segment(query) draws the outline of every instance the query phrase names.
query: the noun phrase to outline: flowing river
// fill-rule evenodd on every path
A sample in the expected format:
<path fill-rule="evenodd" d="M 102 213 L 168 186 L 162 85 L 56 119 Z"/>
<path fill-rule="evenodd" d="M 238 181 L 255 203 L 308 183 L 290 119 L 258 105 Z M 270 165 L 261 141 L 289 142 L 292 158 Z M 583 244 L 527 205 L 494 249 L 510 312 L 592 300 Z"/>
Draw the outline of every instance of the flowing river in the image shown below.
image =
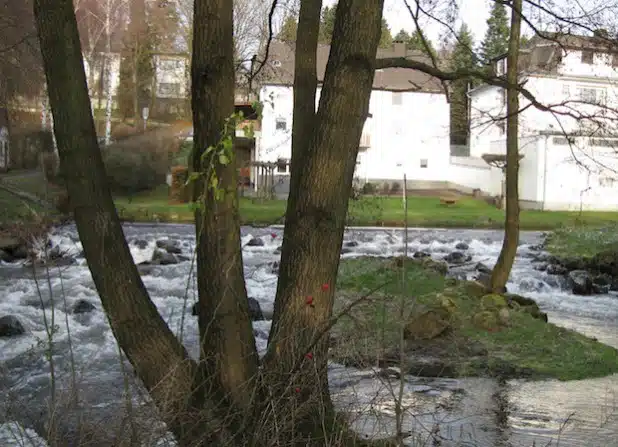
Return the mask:
<path fill-rule="evenodd" d="M 88 270 L 75 229 L 71 226 L 56 230 L 51 237 L 52 245 L 78 258 L 75 264 L 51 269 L 48 275 L 40 268 L 35 282 L 32 269 L 12 264 L 0 265 L 0 316 L 15 315 L 27 331 L 24 335 L 0 339 L 0 417 L 0 446 L 46 445 L 39 436 L 49 428 L 50 368 L 48 358 L 53 358 L 56 401 L 52 404 L 58 415 L 57 430 L 64 439 L 75 439 L 75 427 L 86 422 L 92 430 L 99 432 L 97 445 L 116 445 L 112 435 L 123 422 L 122 416 L 130 405 L 133 426 L 143 426 L 141 446 L 173 445 L 163 427 L 153 427 L 153 409 L 126 361 L 121 359 Z M 592 447 L 618 446 L 618 374 L 603 378 L 568 382 L 511 380 L 506 382 L 474 378 L 459 379 L 407 377 L 403 404 L 407 409 L 404 429 L 415 434 L 407 439 L 409 445 L 506 447 L 551 445 Z M 581 332 L 618 348 L 618 295 L 584 296 L 571 295 L 559 278 L 534 269 L 535 246 L 543 240 L 540 233 L 523 231 L 516 261 L 508 285 L 509 291 L 535 298 L 552 322 Z M 334 403 L 352 417 L 354 429 L 367 434 L 392 434 L 395 428 L 393 400 L 384 378 L 371 369 L 361 371 L 333 364 L 330 368 L 330 382 Z M 190 313 L 195 297 L 195 280 L 191 274 L 191 261 L 186 259 L 176 264 L 145 266 L 141 276 L 161 314 L 177 334 L 182 326 L 183 342 L 193 355 L 197 354 L 197 320 Z M 242 228 L 245 274 L 249 296 L 258 300 L 265 315 L 271 315 L 277 278 L 270 264 L 280 258 L 281 228 L 256 229 Z M 502 231 L 409 229 L 409 252 L 423 250 L 438 259 L 455 250 L 456 244 L 464 242 L 473 260 L 492 267 L 502 244 Z M 182 254 L 190 258 L 195 242 L 193 225 L 136 225 L 125 225 L 125 233 L 136 263 L 151 259 L 159 240 L 175 240 Z M 356 242 L 341 257 L 398 255 L 403 252 L 403 231 L 398 229 L 349 229 L 344 240 Z M 253 325 L 259 351 L 264 352 L 271 321 L 255 321 Z M 71 309 L 84 300 L 95 308 L 78 314 Z M 53 328 L 53 348 L 49 354 L 46 327 Z M 246 243 L 258 237 L 264 245 Z M 73 401 L 80 401 L 79 409 L 73 409 Z M 471 272 L 463 270 L 459 274 L 470 276 Z"/>

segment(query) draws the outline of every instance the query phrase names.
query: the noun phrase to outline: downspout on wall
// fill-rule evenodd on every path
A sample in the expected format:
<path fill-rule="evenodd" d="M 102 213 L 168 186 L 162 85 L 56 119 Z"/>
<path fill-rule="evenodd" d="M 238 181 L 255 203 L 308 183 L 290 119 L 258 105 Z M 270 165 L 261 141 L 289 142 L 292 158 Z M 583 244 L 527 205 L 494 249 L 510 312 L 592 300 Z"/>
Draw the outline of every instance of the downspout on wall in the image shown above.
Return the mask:
<path fill-rule="evenodd" d="M 544 134 L 544 143 L 543 148 L 544 146 L 543 176 L 543 195 L 541 208 L 542 212 L 546 210 L 546 200 L 547 180 L 547 171 L 548 173 L 547 164 L 547 160 L 548 156 L 547 153 L 549 148 L 548 147 L 549 136 Z"/>

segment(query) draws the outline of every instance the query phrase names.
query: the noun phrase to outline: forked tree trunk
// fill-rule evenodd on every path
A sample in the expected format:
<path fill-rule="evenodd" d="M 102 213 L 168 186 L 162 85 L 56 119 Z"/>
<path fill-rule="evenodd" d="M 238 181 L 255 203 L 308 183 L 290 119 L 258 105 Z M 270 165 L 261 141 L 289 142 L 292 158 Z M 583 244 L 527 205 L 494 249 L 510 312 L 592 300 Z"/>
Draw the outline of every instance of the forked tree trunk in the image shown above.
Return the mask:
<path fill-rule="evenodd" d="M 519 238 L 519 216 L 520 212 L 519 205 L 518 183 L 519 163 L 518 126 L 519 110 L 519 92 L 516 87 L 518 83 L 518 66 L 521 22 L 522 0 L 513 0 L 512 7 L 511 24 L 507 60 L 507 81 L 509 85 L 507 94 L 506 165 L 506 207 L 505 230 L 503 244 L 501 251 L 491 277 L 491 290 L 499 293 L 503 291 L 507 282 L 515 259 Z"/>
<path fill-rule="evenodd" d="M 197 366 L 163 320 L 147 293 L 127 245 L 111 196 L 97 140 L 83 65 L 77 25 L 71 0 L 34 0 L 34 12 L 43 60 L 59 153 L 70 199 L 70 205 L 93 279 L 114 335 L 160 410 L 161 415 L 182 445 L 198 445 L 193 440 L 200 439 L 206 446 L 210 436 L 214 439 L 229 437 L 225 423 L 204 405 L 203 397 L 194 393 L 194 382 L 197 378 Z"/>
<path fill-rule="evenodd" d="M 279 426 L 294 432 L 296 445 L 324 445 L 324 436 L 332 427 L 333 415 L 328 388 L 327 372 L 328 338 L 324 330 L 330 321 L 348 203 L 361 133 L 367 113 L 374 74 L 375 55 L 380 37 L 383 0 L 341 0 L 338 4 L 333 39 L 314 127 L 304 150 L 294 152 L 293 188 L 289 196 L 278 286 L 268 352 L 265 362 L 268 383 L 274 388 L 276 415 L 288 415 L 288 420 L 281 420 Z"/>
<path fill-rule="evenodd" d="M 226 399 L 231 399 L 241 408 L 247 409 L 252 403 L 254 382 L 258 369 L 258 358 L 249 313 L 247 295 L 243 272 L 238 205 L 237 181 L 238 177 L 235 160 L 226 165 L 220 165 L 217 157 L 203 165 L 201 161 L 202 154 L 207 147 L 216 145 L 227 131 L 234 135 L 234 128 L 225 131 L 226 121 L 234 112 L 233 15 L 233 3 L 229 0 L 197 0 L 195 4 L 192 67 L 192 101 L 194 133 L 193 169 L 197 172 L 207 170 L 215 165 L 220 187 L 225 195 L 218 201 L 211 189 L 205 189 L 201 181 L 196 182 L 195 199 L 204 206 L 196 211 L 197 273 L 199 300 L 199 322 L 201 346 L 201 359 L 204 363 L 204 381 L 220 391 Z"/>

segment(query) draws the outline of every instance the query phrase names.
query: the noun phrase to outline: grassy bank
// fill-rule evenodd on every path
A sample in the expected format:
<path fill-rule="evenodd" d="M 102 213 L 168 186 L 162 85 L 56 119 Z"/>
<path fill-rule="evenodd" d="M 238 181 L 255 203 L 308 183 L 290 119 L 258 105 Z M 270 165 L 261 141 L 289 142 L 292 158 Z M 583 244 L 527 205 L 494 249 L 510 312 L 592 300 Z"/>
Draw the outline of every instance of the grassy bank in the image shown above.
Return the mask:
<path fill-rule="evenodd" d="M 0 224 L 1 227 L 14 225 L 20 222 L 31 222 L 38 219 L 51 219 L 58 217 L 57 213 L 53 212 L 48 208 L 45 208 L 34 202 L 20 197 L 4 189 L 0 188 Z M 47 201 L 54 201 L 58 190 L 50 186 L 46 183 L 42 173 L 29 171 L 22 172 L 13 172 L 0 176 L 0 180 L 1 184 L 28 194 Z"/>
<path fill-rule="evenodd" d="M 515 296 L 486 295 L 478 283 L 457 282 L 432 269 L 434 263 L 410 260 L 403 275 L 401 260 L 367 258 L 342 261 L 338 281 L 339 296 L 336 301 L 335 312 L 339 312 L 368 292 L 386 284 L 380 291 L 363 300 L 350 311 L 350 315 L 341 318 L 333 329 L 335 343 L 332 351 L 335 361 L 358 366 L 399 365 L 400 330 L 402 322 L 406 327 L 405 356 L 409 373 L 422 375 L 523 377 L 569 380 L 603 376 L 618 372 L 618 351 L 583 335 L 553 325 L 533 316 L 530 306 L 515 304 Z M 405 296 L 405 308 L 403 321 L 399 316 L 400 297 Z"/>
<path fill-rule="evenodd" d="M 474 228 L 503 228 L 504 211 L 499 210 L 483 201 L 469 197 L 460 197 L 455 204 L 448 205 L 442 204 L 439 197 L 412 195 L 408 195 L 408 221 L 410 226 L 417 227 Z M 193 216 L 188 205 L 169 205 L 167 197 L 167 185 L 152 191 L 138 194 L 130 198 L 117 196 L 115 202 L 122 218 L 129 221 L 151 221 L 192 222 Z M 351 201 L 348 216 L 349 225 L 360 226 L 404 226 L 404 215 L 401 198 L 365 196 L 358 200 Z M 550 230 L 564 226 L 579 225 L 602 225 L 618 219 L 618 212 L 561 212 L 521 211 L 521 228 L 525 230 Z M 258 201 L 242 197 L 240 205 L 240 213 L 243 224 L 253 224 L 266 225 L 280 222 L 285 212 L 286 204 L 284 200 Z"/>
<path fill-rule="evenodd" d="M 600 253 L 611 251 L 618 251 L 618 222 L 606 222 L 605 224 L 587 225 L 576 225 L 571 227 L 561 228 L 554 231 L 546 237 L 545 247 L 549 252 L 557 256 L 564 257 L 568 257 L 591 258 Z"/>

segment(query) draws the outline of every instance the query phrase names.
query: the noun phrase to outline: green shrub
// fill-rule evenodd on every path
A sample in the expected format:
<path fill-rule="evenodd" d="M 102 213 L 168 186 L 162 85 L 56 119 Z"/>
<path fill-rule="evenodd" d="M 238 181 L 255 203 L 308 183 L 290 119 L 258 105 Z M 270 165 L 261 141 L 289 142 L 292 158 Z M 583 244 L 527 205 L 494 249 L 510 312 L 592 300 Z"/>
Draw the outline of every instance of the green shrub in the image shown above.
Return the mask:
<path fill-rule="evenodd" d="M 368 182 L 363 185 L 362 190 L 362 194 L 365 195 L 369 195 L 376 194 L 378 190 L 378 186 L 374 183 Z"/>
<path fill-rule="evenodd" d="M 130 195 L 143 191 L 150 190 L 164 183 L 165 182 L 169 164 L 167 154 L 159 152 L 153 152 L 145 150 L 135 150 L 135 148 L 126 147 L 122 145 L 118 146 L 111 145 L 103 150 L 103 157 L 110 188 L 115 193 L 119 194 Z"/>

